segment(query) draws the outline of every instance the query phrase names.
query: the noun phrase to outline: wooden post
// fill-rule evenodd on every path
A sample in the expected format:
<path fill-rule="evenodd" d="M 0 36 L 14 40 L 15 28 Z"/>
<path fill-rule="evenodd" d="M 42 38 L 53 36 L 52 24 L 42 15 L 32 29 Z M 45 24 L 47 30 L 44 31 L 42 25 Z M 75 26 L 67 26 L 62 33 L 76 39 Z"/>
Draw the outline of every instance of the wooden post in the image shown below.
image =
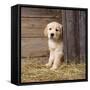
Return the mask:
<path fill-rule="evenodd" d="M 67 39 L 67 29 L 66 16 L 66 11 L 64 10 L 62 10 L 62 18 L 63 30 L 63 35 L 64 47 L 64 61 L 67 65 L 68 61 L 68 51 L 67 42 L 68 44 Z"/>
<path fill-rule="evenodd" d="M 80 11 L 79 14 L 79 23 L 80 37 L 80 60 L 81 64 L 83 62 L 85 62 L 86 56 L 86 12 L 84 11 Z"/>
<path fill-rule="evenodd" d="M 81 12 L 77 10 L 75 11 L 74 12 L 74 17 L 73 15 L 74 19 L 74 33 L 75 45 L 75 52 L 76 56 L 75 59 L 75 63 L 80 63 L 80 33 L 79 26 L 80 28 L 79 21 L 79 12 Z"/>
<path fill-rule="evenodd" d="M 64 52 L 65 62 L 68 63 L 78 63 L 83 62 L 85 61 L 86 53 L 86 42 L 85 44 L 86 40 L 86 21 L 85 23 L 86 19 L 86 15 L 85 11 L 75 10 L 62 10 L 62 21 L 63 27 L 64 31 L 63 29 L 64 35 Z"/>

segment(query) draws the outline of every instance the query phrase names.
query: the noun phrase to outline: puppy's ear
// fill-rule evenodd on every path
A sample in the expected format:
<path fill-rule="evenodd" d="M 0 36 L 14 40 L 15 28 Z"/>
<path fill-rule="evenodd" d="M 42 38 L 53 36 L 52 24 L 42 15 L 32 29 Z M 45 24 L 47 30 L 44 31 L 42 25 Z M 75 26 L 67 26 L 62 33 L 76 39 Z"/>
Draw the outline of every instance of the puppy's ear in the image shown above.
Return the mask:
<path fill-rule="evenodd" d="M 48 30 L 47 25 L 44 30 L 44 35 L 47 36 L 48 36 Z"/>
<path fill-rule="evenodd" d="M 63 25 L 62 27 L 62 38 L 63 36 Z"/>
<path fill-rule="evenodd" d="M 63 32 L 63 25 L 60 24 L 60 28 L 62 34 Z"/>
<path fill-rule="evenodd" d="M 63 39 L 63 25 L 60 24 L 61 36 Z"/>
<path fill-rule="evenodd" d="M 63 25 L 61 23 L 60 26 L 61 31 L 63 31 Z"/>

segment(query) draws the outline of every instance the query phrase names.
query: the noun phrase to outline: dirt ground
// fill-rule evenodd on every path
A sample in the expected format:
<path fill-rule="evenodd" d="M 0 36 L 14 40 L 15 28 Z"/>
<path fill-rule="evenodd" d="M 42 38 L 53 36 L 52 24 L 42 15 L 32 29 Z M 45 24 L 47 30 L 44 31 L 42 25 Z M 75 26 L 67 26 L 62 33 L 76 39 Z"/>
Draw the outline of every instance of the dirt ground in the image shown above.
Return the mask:
<path fill-rule="evenodd" d="M 22 59 L 21 66 L 21 80 L 22 84 L 24 82 L 38 82 L 49 81 L 64 80 L 70 80 L 81 79 L 85 79 L 85 64 L 76 64 L 78 65 L 73 64 L 69 65 L 63 64 L 56 70 L 55 71 L 51 71 L 50 69 L 45 67 L 45 63 L 47 62 L 48 58 L 44 58 L 45 57 L 41 58 L 36 59 L 38 58 L 36 58 Z"/>

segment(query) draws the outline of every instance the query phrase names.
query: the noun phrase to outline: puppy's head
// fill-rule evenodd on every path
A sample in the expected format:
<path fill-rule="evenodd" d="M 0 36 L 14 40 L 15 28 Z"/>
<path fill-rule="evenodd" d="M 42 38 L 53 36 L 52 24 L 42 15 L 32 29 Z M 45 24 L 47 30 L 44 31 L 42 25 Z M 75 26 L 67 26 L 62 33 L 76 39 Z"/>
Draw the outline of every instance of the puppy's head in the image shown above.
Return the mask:
<path fill-rule="evenodd" d="M 49 23 L 46 27 L 44 31 L 45 36 L 48 36 L 49 39 L 57 40 L 61 38 L 62 36 L 63 31 L 62 26 L 62 25 L 57 22 L 53 22 Z"/>

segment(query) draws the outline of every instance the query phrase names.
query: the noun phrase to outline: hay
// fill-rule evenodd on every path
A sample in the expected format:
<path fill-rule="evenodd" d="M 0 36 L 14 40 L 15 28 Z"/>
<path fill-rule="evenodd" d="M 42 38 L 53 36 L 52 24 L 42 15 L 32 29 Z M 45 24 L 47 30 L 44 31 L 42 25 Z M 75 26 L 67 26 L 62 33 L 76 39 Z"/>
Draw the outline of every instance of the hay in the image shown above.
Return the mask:
<path fill-rule="evenodd" d="M 85 64 L 76 64 L 78 65 L 73 64 L 69 65 L 63 64 L 56 70 L 55 71 L 51 71 L 50 69 L 45 67 L 44 64 L 47 62 L 42 63 L 43 61 L 43 59 L 38 59 L 36 58 L 32 59 L 34 58 L 27 60 L 23 59 L 25 60 L 22 60 L 21 71 L 21 82 L 38 82 L 49 81 L 64 80 L 70 80 L 81 79 L 85 79 Z"/>

